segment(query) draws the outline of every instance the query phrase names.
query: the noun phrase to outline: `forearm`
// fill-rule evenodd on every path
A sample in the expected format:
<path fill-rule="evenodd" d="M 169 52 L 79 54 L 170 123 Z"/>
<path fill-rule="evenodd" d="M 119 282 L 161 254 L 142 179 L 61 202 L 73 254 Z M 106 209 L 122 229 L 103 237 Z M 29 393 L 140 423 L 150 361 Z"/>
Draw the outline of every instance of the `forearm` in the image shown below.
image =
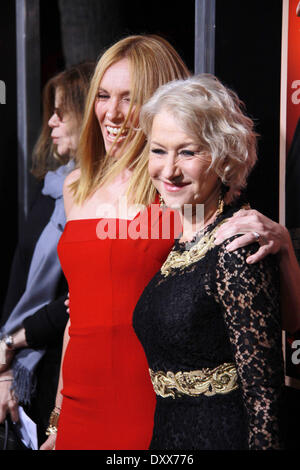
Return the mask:
<path fill-rule="evenodd" d="M 56 345 L 58 342 L 61 343 L 64 331 L 69 317 L 64 303 L 67 297 L 67 293 L 46 305 L 24 320 L 23 325 L 26 331 L 26 337 L 29 347 L 34 349 L 38 349 Z"/>
<path fill-rule="evenodd" d="M 21 328 L 21 329 L 17 331 L 12 335 L 13 341 L 13 348 L 15 349 L 19 349 L 28 347 L 27 341 L 26 338 L 25 328 Z"/>
<path fill-rule="evenodd" d="M 67 323 L 65 330 L 63 341 L 62 355 L 61 360 L 60 370 L 59 379 L 56 398 L 55 402 L 55 406 L 56 408 L 61 409 L 62 404 L 62 400 L 63 398 L 61 393 L 63 388 L 63 384 L 62 369 L 65 353 L 69 342 L 69 333 L 70 319 Z"/>
<path fill-rule="evenodd" d="M 281 296 L 282 322 L 282 327 L 289 332 L 292 333 L 296 331 L 300 328 L 300 267 L 294 251 L 291 239 L 288 236 L 288 241 L 285 247 L 279 252 L 280 268 Z"/>
<path fill-rule="evenodd" d="M 0 373 L 8 369 L 18 349 L 28 347 L 27 341 L 26 340 L 25 329 L 21 328 L 12 334 L 7 336 L 12 345 L 6 345 L 5 338 L 1 340 L 0 349 Z"/>
<path fill-rule="evenodd" d="M 223 312 L 242 390 L 244 403 L 248 413 L 249 449 L 276 449 L 282 446 L 279 414 L 282 388 L 284 381 L 283 368 L 281 327 L 279 301 L 279 273 L 275 257 L 268 257 L 256 265 L 250 265 L 245 261 L 255 248 L 255 246 L 221 257 L 220 264 L 222 272 L 218 285 L 218 298 L 223 306 Z"/>
<path fill-rule="evenodd" d="M 65 353 L 69 342 L 69 333 L 70 319 L 66 326 L 63 340 L 63 344 L 61 362 L 60 370 L 59 379 L 54 409 L 51 414 L 47 431 L 48 438 L 40 448 L 40 450 L 54 450 L 56 441 L 57 434 L 57 430 L 59 426 L 59 420 L 60 412 L 62 405 L 63 398 L 62 393 L 63 385 L 62 368 L 64 360 Z"/>

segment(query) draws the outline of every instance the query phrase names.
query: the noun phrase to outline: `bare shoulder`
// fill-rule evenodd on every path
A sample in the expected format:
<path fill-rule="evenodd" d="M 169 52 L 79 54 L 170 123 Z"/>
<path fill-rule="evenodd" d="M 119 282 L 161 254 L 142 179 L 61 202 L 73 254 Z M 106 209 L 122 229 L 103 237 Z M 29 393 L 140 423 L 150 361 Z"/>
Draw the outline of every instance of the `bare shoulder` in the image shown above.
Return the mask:
<path fill-rule="evenodd" d="M 64 183 L 64 187 L 66 187 L 66 188 L 78 179 L 79 179 L 81 171 L 80 168 L 77 168 L 69 173 L 66 177 Z"/>
<path fill-rule="evenodd" d="M 68 196 L 68 194 L 72 194 L 72 191 L 70 191 L 70 185 L 80 178 L 80 170 L 79 168 L 74 170 L 66 176 L 64 183 L 63 190 L 64 197 Z"/>
<path fill-rule="evenodd" d="M 63 189 L 63 193 L 65 210 L 67 217 L 68 217 L 69 212 L 74 203 L 74 194 L 70 186 L 77 180 L 79 179 L 80 175 L 80 170 L 79 168 L 74 170 L 65 178 Z"/>

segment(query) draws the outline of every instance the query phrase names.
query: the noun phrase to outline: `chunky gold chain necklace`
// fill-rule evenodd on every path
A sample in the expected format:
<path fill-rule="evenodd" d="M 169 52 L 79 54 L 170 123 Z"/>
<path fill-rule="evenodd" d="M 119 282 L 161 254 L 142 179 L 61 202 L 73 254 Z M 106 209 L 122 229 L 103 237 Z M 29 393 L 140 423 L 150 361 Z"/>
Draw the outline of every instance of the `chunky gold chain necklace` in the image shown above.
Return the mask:
<path fill-rule="evenodd" d="M 183 269 L 187 266 L 198 261 L 203 258 L 210 249 L 214 247 L 215 234 L 219 227 L 229 219 L 223 219 L 213 230 L 209 231 L 201 237 L 199 241 L 194 244 L 190 249 L 182 252 L 172 249 L 163 265 L 162 264 L 161 271 L 162 275 L 166 277 L 170 274 L 173 269 Z M 223 212 L 224 208 L 224 203 L 223 198 L 220 197 L 217 210 L 215 216 L 215 220 Z"/>

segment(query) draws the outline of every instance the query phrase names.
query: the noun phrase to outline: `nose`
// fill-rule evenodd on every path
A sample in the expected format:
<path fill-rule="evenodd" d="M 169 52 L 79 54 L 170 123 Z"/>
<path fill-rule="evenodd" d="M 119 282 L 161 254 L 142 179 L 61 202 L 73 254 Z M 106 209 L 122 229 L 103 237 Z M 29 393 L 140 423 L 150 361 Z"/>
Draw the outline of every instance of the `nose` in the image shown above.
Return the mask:
<path fill-rule="evenodd" d="M 177 179 L 181 176 L 181 173 L 179 165 L 178 165 L 176 152 L 169 152 L 165 159 L 163 159 L 163 163 L 162 176 L 166 179 L 170 181 Z"/>
<path fill-rule="evenodd" d="M 56 127 L 59 123 L 59 119 L 56 113 L 55 114 L 54 112 L 48 121 L 48 126 L 52 128 Z"/>
<path fill-rule="evenodd" d="M 112 121 L 122 120 L 123 116 L 119 105 L 119 101 L 116 99 L 111 99 L 107 104 L 107 109 L 106 114 L 109 120 L 110 119 Z"/>

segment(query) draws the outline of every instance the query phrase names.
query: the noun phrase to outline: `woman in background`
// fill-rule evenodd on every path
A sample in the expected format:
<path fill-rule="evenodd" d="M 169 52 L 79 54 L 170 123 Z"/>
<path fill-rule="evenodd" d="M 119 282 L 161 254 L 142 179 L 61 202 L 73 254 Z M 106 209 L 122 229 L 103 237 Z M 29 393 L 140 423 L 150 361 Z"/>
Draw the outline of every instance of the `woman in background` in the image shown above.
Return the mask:
<path fill-rule="evenodd" d="M 33 153 L 33 174 L 43 185 L 42 192 L 40 187 L 17 247 L 12 265 L 2 320 L 1 336 L 1 351 L 4 356 L 0 366 L 0 423 L 9 413 L 13 421 L 18 421 L 18 404 L 22 404 L 38 426 L 39 440 L 44 441 L 49 414 L 53 407 L 58 378 L 63 333 L 68 319 L 64 304 L 68 289 L 57 255 L 57 244 L 65 224 L 65 218 L 62 194 L 64 180 L 68 173 L 74 169 L 79 136 L 85 102 L 90 80 L 94 67 L 94 63 L 82 63 L 58 74 L 47 82 L 43 95 L 43 120 L 42 129 Z"/>

